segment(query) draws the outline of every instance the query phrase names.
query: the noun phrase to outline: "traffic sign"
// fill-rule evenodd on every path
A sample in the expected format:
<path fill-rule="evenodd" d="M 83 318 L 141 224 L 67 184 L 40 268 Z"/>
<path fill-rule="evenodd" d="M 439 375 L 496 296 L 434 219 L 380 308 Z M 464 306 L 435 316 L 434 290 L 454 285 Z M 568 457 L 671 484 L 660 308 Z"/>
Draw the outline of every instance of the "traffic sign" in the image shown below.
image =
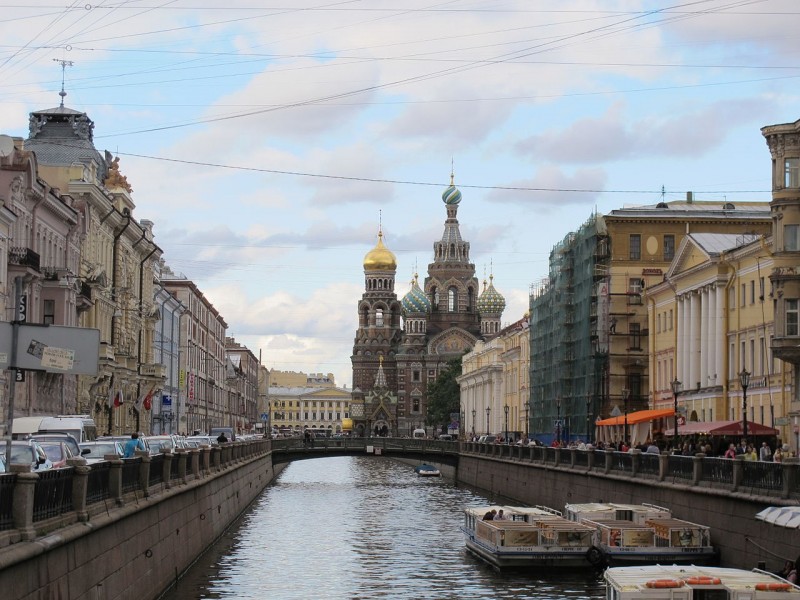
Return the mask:
<path fill-rule="evenodd" d="M 261 416 L 261 420 L 263 421 L 267 421 L 269 420 L 269 416 L 268 413 L 262 413 Z"/>

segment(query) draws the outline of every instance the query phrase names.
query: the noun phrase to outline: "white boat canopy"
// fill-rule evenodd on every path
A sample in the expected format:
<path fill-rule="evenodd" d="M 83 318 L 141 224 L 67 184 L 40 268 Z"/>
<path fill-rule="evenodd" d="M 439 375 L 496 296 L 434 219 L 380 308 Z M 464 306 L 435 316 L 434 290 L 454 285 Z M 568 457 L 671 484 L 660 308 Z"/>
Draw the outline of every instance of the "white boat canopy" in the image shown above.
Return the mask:
<path fill-rule="evenodd" d="M 756 514 L 756 518 L 771 524 L 788 528 L 793 528 L 800 529 L 800 506 L 782 507 L 777 506 L 773 507 L 769 507 Z"/>

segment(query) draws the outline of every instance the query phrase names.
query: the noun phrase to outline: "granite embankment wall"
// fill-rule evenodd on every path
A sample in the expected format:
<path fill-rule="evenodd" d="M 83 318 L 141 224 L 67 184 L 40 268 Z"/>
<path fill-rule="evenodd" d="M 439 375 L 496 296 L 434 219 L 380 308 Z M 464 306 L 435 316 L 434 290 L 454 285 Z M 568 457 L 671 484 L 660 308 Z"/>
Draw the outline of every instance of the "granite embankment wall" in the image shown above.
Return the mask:
<path fill-rule="evenodd" d="M 770 570 L 782 569 L 784 558 L 793 560 L 800 556 L 800 533 L 796 530 L 768 524 L 754 518 L 756 513 L 769 506 L 798 504 L 798 500 L 763 496 L 746 490 L 733 490 L 693 485 L 691 481 L 680 481 L 610 473 L 567 464 L 560 465 L 539 463 L 523 458 L 500 457 L 466 453 L 461 455 L 457 475 L 459 482 L 487 491 L 491 497 L 502 498 L 528 505 L 543 505 L 562 510 L 566 503 L 596 502 L 650 503 L 670 508 L 675 517 L 710 526 L 713 544 L 720 549 L 722 566 L 752 569 L 763 561 Z"/>
<path fill-rule="evenodd" d="M 139 486 L 125 486 L 132 491 L 123 492 L 122 480 L 112 474 L 108 486 L 117 485 L 117 498 L 113 492 L 102 502 L 78 507 L 78 518 L 67 524 L 53 523 L 52 533 L 42 536 L 37 524 L 17 530 L 23 538 L 0 548 L 0 587 L 3 597 L 18 600 L 48 599 L 81 600 L 147 600 L 159 597 L 224 532 L 273 479 L 281 467 L 273 469 L 268 443 L 255 446 L 193 451 L 180 458 L 182 470 L 169 465 L 179 455 L 163 456 L 153 463 L 155 473 L 150 471 L 150 457 L 140 458 Z M 121 475 L 123 465 L 116 465 Z"/>

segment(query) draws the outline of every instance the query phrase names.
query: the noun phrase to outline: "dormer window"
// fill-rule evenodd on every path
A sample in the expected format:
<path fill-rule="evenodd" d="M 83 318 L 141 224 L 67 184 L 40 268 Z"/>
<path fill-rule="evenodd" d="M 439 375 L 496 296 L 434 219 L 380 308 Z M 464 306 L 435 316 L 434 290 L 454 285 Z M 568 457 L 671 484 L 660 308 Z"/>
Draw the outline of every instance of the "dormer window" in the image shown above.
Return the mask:
<path fill-rule="evenodd" d="M 800 188 L 800 158 L 785 158 L 785 175 L 784 188 Z"/>

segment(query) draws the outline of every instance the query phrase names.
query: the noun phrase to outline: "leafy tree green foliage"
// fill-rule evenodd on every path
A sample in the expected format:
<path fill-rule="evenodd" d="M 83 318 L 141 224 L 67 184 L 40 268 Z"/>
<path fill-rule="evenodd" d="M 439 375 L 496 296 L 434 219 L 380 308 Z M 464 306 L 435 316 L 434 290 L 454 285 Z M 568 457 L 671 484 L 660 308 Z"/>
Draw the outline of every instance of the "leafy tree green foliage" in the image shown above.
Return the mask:
<path fill-rule="evenodd" d="M 460 413 L 460 390 L 456 378 L 462 374 L 462 364 L 461 357 L 449 360 L 445 369 L 441 371 L 436 380 L 428 386 L 428 402 L 426 423 L 439 429 L 444 425 L 444 432 L 449 423 L 451 413 Z"/>

